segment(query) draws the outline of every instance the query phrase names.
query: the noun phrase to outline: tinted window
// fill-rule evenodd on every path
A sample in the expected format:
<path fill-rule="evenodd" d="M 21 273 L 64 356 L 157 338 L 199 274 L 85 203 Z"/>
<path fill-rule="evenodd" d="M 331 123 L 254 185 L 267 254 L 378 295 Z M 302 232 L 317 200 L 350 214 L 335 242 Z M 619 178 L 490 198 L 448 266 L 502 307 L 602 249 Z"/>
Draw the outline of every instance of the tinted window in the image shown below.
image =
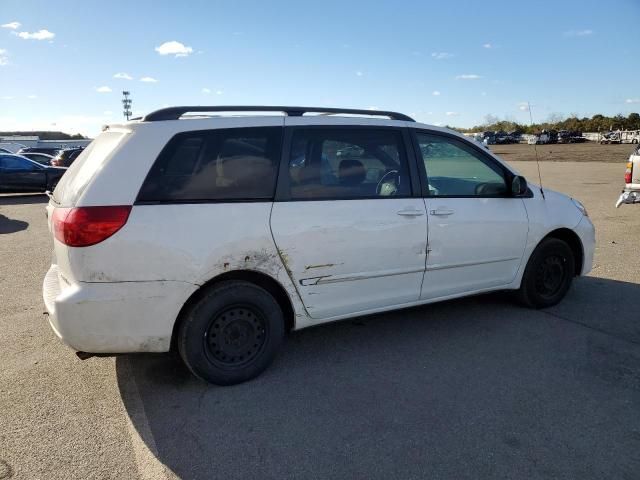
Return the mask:
<path fill-rule="evenodd" d="M 409 196 L 411 193 L 406 154 L 401 133 L 396 130 L 368 129 L 331 129 L 319 128 L 296 130 L 293 136 L 289 167 L 290 194 L 292 199 L 342 199 L 371 198 L 395 196 Z"/>
<path fill-rule="evenodd" d="M 282 128 L 278 127 L 262 127 L 260 128 L 248 128 L 226 129 L 183 133 L 176 136 L 170 141 L 154 164 L 138 196 L 138 201 L 196 201 L 219 200 L 270 200 L 274 197 L 277 168 L 280 159 Z"/>
<path fill-rule="evenodd" d="M 14 156 L 0 156 L 0 168 L 7 170 L 33 170 L 37 168 L 33 163 L 26 159 Z"/>
<path fill-rule="evenodd" d="M 501 167 L 462 141 L 442 136 L 421 133 L 417 133 L 419 149 L 423 159 L 428 181 L 429 194 L 433 196 L 504 196 L 507 191 L 504 173 Z"/>

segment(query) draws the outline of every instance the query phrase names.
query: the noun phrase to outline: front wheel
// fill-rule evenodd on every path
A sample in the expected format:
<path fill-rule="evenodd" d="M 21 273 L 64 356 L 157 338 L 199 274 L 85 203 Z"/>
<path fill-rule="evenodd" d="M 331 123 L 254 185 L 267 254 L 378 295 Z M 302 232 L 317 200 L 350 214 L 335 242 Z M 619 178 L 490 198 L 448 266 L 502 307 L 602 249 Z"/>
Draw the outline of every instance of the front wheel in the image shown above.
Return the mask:
<path fill-rule="evenodd" d="M 233 385 L 254 378 L 267 368 L 275 357 L 284 337 L 284 320 L 282 311 L 278 303 L 268 292 L 254 284 L 243 281 L 229 281 L 215 285 L 207 290 L 191 307 L 183 318 L 178 331 L 178 350 L 184 362 L 194 375 L 213 384 L 224 385 Z"/>
<path fill-rule="evenodd" d="M 533 252 L 526 267 L 518 294 L 519 300 L 525 305 L 531 308 L 545 308 L 555 305 L 561 301 L 569 290 L 575 271 L 574 255 L 571 248 L 563 241 L 552 237 L 541 242 Z"/>

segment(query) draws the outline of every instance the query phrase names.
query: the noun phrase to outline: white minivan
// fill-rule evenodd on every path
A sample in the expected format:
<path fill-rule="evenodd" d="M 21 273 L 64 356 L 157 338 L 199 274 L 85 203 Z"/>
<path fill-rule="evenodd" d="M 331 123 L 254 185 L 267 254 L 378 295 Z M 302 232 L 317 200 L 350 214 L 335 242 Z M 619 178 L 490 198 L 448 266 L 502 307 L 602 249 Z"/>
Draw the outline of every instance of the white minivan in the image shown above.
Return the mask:
<path fill-rule="evenodd" d="M 89 353 L 164 352 L 175 348 L 194 375 L 215 384 L 234 384 L 257 376 L 273 359 L 287 332 L 323 323 L 496 290 L 515 290 L 523 303 L 536 309 L 554 305 L 565 296 L 573 277 L 590 272 L 594 250 L 594 228 L 582 204 L 564 195 L 534 186 L 485 148 L 453 131 L 418 123 L 400 113 L 327 108 L 229 107 L 175 107 L 158 110 L 139 120 L 108 127 L 91 143 L 61 179 L 46 209 L 54 239 L 54 259 L 44 281 L 43 294 L 52 329 L 63 341 L 76 350 Z"/>

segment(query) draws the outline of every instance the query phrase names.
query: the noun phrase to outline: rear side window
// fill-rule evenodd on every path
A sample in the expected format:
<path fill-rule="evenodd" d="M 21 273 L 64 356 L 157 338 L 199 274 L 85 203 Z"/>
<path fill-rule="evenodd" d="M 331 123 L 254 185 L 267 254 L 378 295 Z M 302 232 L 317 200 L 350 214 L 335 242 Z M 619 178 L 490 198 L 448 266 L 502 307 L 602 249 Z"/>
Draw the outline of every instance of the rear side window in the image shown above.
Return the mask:
<path fill-rule="evenodd" d="M 260 127 L 258 128 L 244 128 L 224 129 L 181 133 L 172 138 L 163 150 L 150 171 L 138 195 L 138 202 L 224 201 L 261 200 L 272 200 L 274 196 L 275 186 L 282 141 L 282 127 Z"/>
<path fill-rule="evenodd" d="M 289 175 L 290 195 L 292 199 L 307 200 L 319 200 L 400 197 L 411 195 L 411 191 L 407 160 L 401 133 L 396 130 L 370 129 L 332 129 L 321 128 L 296 130 L 293 136 L 289 166 Z"/>

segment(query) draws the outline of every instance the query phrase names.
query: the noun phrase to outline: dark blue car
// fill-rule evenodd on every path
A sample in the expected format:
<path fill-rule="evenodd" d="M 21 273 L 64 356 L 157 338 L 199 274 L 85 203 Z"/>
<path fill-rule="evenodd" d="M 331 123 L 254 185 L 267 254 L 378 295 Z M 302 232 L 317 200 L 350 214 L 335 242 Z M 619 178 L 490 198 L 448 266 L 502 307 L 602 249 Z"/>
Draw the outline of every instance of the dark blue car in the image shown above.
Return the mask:
<path fill-rule="evenodd" d="M 40 164 L 34 161 L 19 155 L 0 153 L 0 192 L 7 193 L 42 192 L 49 190 L 53 190 L 62 176 L 65 172 L 66 168 L 48 166 Z"/>

